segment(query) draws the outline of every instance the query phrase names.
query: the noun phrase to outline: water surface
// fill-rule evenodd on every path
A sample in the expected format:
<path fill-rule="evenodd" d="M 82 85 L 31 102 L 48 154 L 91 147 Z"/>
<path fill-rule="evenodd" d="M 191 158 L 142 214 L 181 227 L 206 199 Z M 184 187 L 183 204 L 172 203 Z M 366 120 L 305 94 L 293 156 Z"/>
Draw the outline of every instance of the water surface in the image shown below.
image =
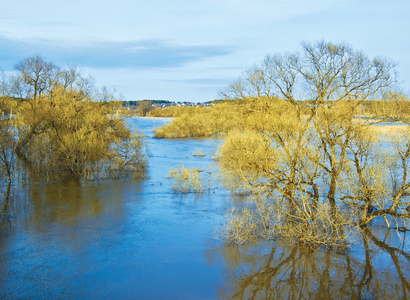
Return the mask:
<path fill-rule="evenodd" d="M 381 299 L 387 297 L 391 299 L 406 299 L 410 296 L 409 239 L 405 234 L 376 227 L 372 229 L 373 237 L 362 237 L 357 245 L 346 251 L 323 250 L 314 252 L 300 246 L 287 246 L 279 240 L 238 247 L 224 245 L 214 237 L 215 228 L 223 221 L 225 211 L 236 203 L 231 195 L 222 189 L 213 189 L 202 195 L 189 194 L 182 197 L 171 191 L 171 182 L 167 177 L 170 168 L 182 165 L 208 170 L 218 141 L 210 139 L 200 140 L 164 140 L 152 139 L 152 128 L 170 121 L 165 119 L 131 119 L 130 126 L 144 131 L 147 137 L 149 153 L 148 178 L 139 180 L 130 179 L 87 182 L 74 181 L 45 185 L 28 185 L 21 187 L 12 187 L 9 197 L 1 202 L 3 219 L 0 231 L 0 299 L 248 299 L 289 299 Z M 198 149 L 206 154 L 203 158 L 191 155 Z"/>

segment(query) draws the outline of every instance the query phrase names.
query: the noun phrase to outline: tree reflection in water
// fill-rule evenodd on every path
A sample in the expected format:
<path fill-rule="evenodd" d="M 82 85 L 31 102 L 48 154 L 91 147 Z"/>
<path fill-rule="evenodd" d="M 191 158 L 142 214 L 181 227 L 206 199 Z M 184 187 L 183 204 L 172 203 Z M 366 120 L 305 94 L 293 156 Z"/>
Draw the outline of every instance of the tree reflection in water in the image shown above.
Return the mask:
<path fill-rule="evenodd" d="M 12 216 L 12 203 L 10 200 L 11 185 L 9 184 L 8 184 L 5 190 L 0 190 L 0 200 L 2 197 L 2 201 L 0 201 L 0 229 L 6 228 L 10 225 Z"/>
<path fill-rule="evenodd" d="M 274 241 L 270 244 L 266 242 L 255 245 L 241 246 L 226 246 L 212 250 L 208 253 L 211 260 L 221 259 L 225 266 L 225 281 L 222 286 L 218 288 L 219 297 L 223 299 L 410 299 L 410 253 L 403 243 L 398 247 L 390 246 L 386 241 L 387 237 L 397 232 L 388 231 L 383 239 L 379 239 L 369 230 L 364 230 L 362 237 L 362 245 L 344 251 L 326 250 L 313 251 L 308 247 L 301 245 L 285 245 L 279 241 Z M 400 232 L 403 242 L 406 237 Z"/>

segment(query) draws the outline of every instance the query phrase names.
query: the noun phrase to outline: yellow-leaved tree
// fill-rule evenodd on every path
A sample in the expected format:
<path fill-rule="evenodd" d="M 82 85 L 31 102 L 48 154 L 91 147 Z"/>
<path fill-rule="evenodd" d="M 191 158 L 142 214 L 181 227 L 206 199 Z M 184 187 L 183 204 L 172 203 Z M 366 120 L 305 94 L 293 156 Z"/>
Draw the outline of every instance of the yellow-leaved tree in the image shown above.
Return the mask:
<path fill-rule="evenodd" d="M 14 132 L 13 137 L 15 143 L 12 148 L 29 173 L 31 178 L 36 178 L 40 180 L 58 180 L 68 177 L 92 179 L 120 177 L 132 174 L 142 175 L 146 165 L 145 147 L 143 135 L 137 132 L 132 134 L 126 125 L 124 117 L 117 115 L 112 95 L 105 91 L 99 92 L 95 89 L 92 80 L 83 76 L 75 69 L 62 70 L 51 63 L 46 62 L 40 57 L 32 57 L 21 61 L 17 66 L 18 74 L 9 80 L 8 90 L 3 88 L 3 94 L 9 95 L 9 106 L 14 106 L 14 112 L 7 119 Z M 17 97 L 23 95 L 22 91 L 27 92 L 23 97 Z"/>
<path fill-rule="evenodd" d="M 256 237 L 269 237 L 280 236 L 316 245 L 344 245 L 351 232 L 377 218 L 384 217 L 389 226 L 406 230 L 406 222 L 410 217 L 409 199 L 405 196 L 410 187 L 410 182 L 407 175 L 410 156 L 407 130 L 394 142 L 379 139 L 375 125 L 386 120 L 406 120 L 399 108 L 406 107 L 406 96 L 399 99 L 389 90 L 395 82 L 395 63 L 383 58 L 370 59 L 363 52 L 352 49 L 349 45 L 342 43 L 337 44 L 321 41 L 316 43 L 303 43 L 301 52 L 283 55 L 278 54 L 267 56 L 261 64 L 249 70 L 227 89 L 224 95 L 248 111 L 243 114 L 246 126 L 239 131 L 234 131 L 228 136 L 217 157 L 224 176 L 233 189 L 250 194 L 250 210 L 245 210 L 245 214 L 233 214 L 221 232 L 230 242 L 243 243 Z M 396 177 L 395 189 L 391 189 L 390 170 L 400 173 Z M 253 233 L 249 236 L 249 230 L 239 229 L 237 223 L 246 229 L 246 222 L 253 224 Z M 233 233 L 242 231 L 247 238 L 230 238 Z M 393 167 L 392 161 L 400 162 Z"/>

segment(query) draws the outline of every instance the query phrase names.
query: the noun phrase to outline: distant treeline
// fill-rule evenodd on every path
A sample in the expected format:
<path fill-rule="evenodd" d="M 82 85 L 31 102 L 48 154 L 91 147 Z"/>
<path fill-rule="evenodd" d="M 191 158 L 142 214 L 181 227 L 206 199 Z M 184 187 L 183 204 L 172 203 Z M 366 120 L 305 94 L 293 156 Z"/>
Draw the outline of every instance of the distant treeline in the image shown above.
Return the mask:
<path fill-rule="evenodd" d="M 123 101 L 122 104 L 123 106 L 130 107 L 136 107 L 142 104 L 143 103 L 148 103 L 156 106 L 165 105 L 172 105 L 176 102 L 172 102 L 168 100 L 151 100 L 145 99 L 143 100 L 137 100 Z"/>

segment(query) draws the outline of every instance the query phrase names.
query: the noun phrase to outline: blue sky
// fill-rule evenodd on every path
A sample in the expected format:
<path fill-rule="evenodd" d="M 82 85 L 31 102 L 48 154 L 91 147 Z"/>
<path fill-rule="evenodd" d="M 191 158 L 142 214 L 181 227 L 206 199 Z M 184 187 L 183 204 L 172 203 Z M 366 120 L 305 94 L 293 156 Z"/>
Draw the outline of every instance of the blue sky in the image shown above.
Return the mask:
<path fill-rule="evenodd" d="M 7 72 L 13 69 L 13 65 L 23 58 L 38 54 L 60 66 L 73 65 L 80 66 L 86 74 L 94 76 L 98 85 L 114 88 L 127 100 L 152 99 L 201 102 L 218 98 L 218 92 L 226 87 L 246 69 L 259 62 L 268 54 L 300 51 L 300 42 L 321 40 L 350 43 L 353 48 L 362 50 L 371 57 L 378 56 L 388 57 L 399 63 L 401 86 L 405 92 L 410 92 L 410 0 L 281 0 L 148 0 L 0 0 L 0 70 Z"/>

